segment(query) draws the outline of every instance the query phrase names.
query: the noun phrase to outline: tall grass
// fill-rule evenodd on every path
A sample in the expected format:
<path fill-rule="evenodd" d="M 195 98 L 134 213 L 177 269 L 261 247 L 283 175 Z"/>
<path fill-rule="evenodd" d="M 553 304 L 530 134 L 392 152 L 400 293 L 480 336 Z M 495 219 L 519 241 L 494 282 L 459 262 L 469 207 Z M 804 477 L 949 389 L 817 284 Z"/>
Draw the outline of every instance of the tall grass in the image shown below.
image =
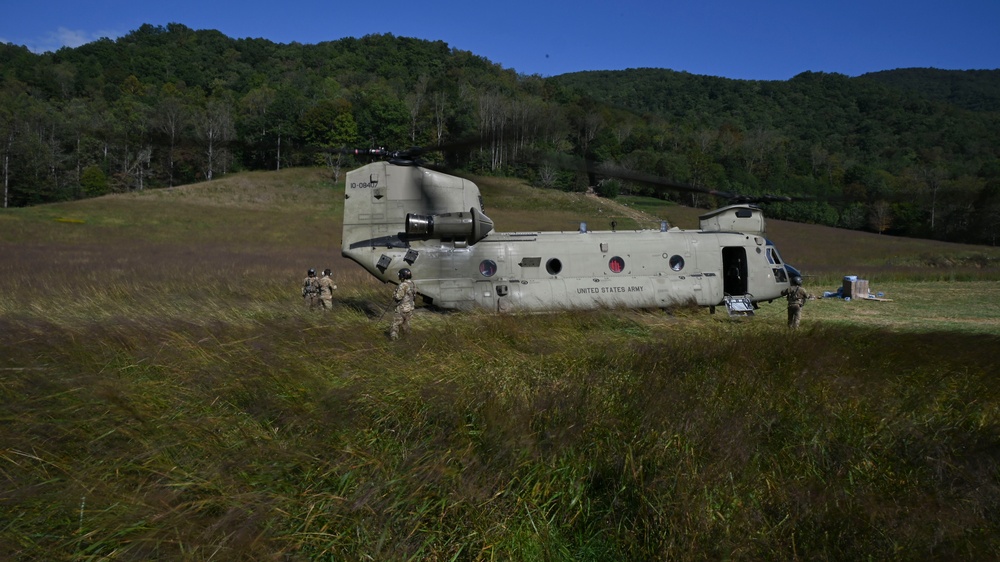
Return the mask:
<path fill-rule="evenodd" d="M 38 212 L 87 215 L 84 223 L 60 223 L 28 214 L 13 221 L 35 243 L 4 241 L 0 278 L 0 557 L 25 560 L 152 559 L 430 560 L 991 559 L 1000 554 L 1000 401 L 994 373 L 1000 321 L 994 283 L 885 281 L 892 302 L 811 301 L 801 330 L 788 332 L 780 303 L 763 306 L 751 321 L 732 321 L 696 308 L 662 312 L 614 310 L 534 315 L 444 314 L 418 310 L 411 336 L 394 343 L 385 338 L 388 289 L 298 237 L 326 227 L 322 212 L 308 218 L 328 187 L 288 186 L 300 203 L 274 209 L 242 247 L 237 234 L 248 229 L 224 213 L 191 227 L 173 202 L 144 206 L 143 228 L 120 226 L 70 240 L 42 235 L 49 229 L 111 223 L 123 212 L 114 201 L 82 211 L 72 205 Z M 339 289 L 332 312 L 306 311 L 297 293 L 305 267 L 334 264 Z M 232 204 L 215 192 L 212 207 L 261 213 Z M 943 323 L 957 309 L 968 322 Z"/>
<path fill-rule="evenodd" d="M 998 499 L 998 398 L 991 366 L 995 336 L 929 335 L 817 326 L 790 336 L 780 323 L 735 323 L 610 311 L 521 317 L 465 316 L 447 319 L 418 315 L 414 336 L 393 346 L 366 315 L 343 309 L 324 316 L 295 311 L 257 321 L 217 318 L 203 326 L 176 318 L 61 327 L 42 320 L 7 322 L 3 329 L 15 343 L 5 361 L 4 547 L 9 555 L 70 558 L 91 556 L 256 558 L 278 554 L 303 558 L 518 558 L 537 559 L 986 557 L 997 552 L 997 523 L 989 516 Z"/>

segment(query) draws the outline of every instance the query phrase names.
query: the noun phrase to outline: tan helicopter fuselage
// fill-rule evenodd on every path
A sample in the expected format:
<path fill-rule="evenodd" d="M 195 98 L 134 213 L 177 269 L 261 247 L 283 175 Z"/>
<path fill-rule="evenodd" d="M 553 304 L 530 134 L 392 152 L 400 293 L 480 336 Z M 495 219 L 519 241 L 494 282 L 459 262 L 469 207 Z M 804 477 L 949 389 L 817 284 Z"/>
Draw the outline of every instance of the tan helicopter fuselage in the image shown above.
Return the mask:
<path fill-rule="evenodd" d="M 765 239 L 762 211 L 749 205 L 733 205 L 701 216 L 701 230 L 665 228 L 646 230 L 589 231 L 583 224 L 577 232 L 496 232 L 483 212 L 478 186 L 467 180 L 421 168 L 378 162 L 347 174 L 342 253 L 385 282 L 396 282 L 399 269 L 410 268 L 418 292 L 425 301 L 442 308 L 467 310 L 478 307 L 496 311 L 582 309 L 606 307 L 661 308 L 690 304 L 713 307 L 723 304 L 726 296 L 746 297 L 753 302 L 774 300 L 788 284 L 788 276 L 775 247 Z"/>

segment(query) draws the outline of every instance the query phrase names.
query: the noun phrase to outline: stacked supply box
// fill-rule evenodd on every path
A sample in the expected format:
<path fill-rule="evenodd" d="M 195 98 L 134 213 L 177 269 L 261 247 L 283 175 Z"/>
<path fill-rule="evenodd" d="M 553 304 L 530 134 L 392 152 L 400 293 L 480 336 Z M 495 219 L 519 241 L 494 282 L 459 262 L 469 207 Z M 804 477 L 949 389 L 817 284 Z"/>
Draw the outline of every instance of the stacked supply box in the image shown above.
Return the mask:
<path fill-rule="evenodd" d="M 855 276 L 845 276 L 843 281 L 842 296 L 845 298 L 857 299 L 858 298 L 867 298 L 869 294 L 869 290 L 868 281 L 863 279 L 859 279 Z"/>

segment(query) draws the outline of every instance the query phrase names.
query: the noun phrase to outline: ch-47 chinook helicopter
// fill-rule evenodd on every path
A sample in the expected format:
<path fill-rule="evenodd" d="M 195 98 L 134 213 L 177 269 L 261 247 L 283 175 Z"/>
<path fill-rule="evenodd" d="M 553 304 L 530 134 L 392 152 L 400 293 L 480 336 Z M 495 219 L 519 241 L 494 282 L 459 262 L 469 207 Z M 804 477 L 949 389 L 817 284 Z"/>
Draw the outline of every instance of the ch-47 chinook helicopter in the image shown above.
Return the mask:
<path fill-rule="evenodd" d="M 752 315 L 758 302 L 777 299 L 797 272 L 782 262 L 777 249 L 765 236 L 765 221 L 761 208 L 743 201 L 701 215 L 699 230 L 669 229 L 664 221 L 659 229 L 594 231 L 582 224 L 577 232 L 497 232 L 486 214 L 478 186 L 471 181 L 416 165 L 407 153 L 376 150 L 353 152 L 384 158 L 349 172 L 346 177 L 342 254 L 384 282 L 397 282 L 399 269 L 408 268 L 425 303 L 444 309 L 466 310 L 480 308 L 501 312 L 625 307 L 651 309 L 694 303 L 712 308 L 725 305 L 730 315 Z"/>

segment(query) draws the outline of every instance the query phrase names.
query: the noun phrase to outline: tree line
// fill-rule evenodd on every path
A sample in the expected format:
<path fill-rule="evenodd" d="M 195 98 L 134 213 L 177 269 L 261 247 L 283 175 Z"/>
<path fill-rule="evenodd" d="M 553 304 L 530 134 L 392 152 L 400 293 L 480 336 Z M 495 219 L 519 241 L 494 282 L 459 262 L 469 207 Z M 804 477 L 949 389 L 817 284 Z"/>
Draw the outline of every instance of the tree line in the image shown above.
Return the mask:
<path fill-rule="evenodd" d="M 909 69 L 859 77 L 807 72 L 786 81 L 742 81 L 655 69 L 577 73 L 548 78 L 524 75 L 443 43 L 380 34 L 309 45 L 278 44 L 262 39 L 231 39 L 217 31 L 145 25 L 123 37 L 37 55 L 18 45 L 0 45 L 0 158 L 5 208 L 205 181 L 234 171 L 325 164 L 335 176 L 358 163 L 337 149 L 442 145 L 475 138 L 470 147 L 446 154 L 450 164 L 478 173 L 516 174 L 544 187 L 578 191 L 593 186 L 609 197 L 623 191 L 665 197 L 700 206 L 719 204 L 708 196 L 660 192 L 657 187 L 581 173 L 540 155 L 563 155 L 730 192 L 811 196 L 810 202 L 768 205 L 768 216 L 859 229 L 966 242 L 995 243 L 1000 224 L 1000 116 L 993 95 L 1000 90 L 998 72 L 944 73 L 930 69 Z"/>

